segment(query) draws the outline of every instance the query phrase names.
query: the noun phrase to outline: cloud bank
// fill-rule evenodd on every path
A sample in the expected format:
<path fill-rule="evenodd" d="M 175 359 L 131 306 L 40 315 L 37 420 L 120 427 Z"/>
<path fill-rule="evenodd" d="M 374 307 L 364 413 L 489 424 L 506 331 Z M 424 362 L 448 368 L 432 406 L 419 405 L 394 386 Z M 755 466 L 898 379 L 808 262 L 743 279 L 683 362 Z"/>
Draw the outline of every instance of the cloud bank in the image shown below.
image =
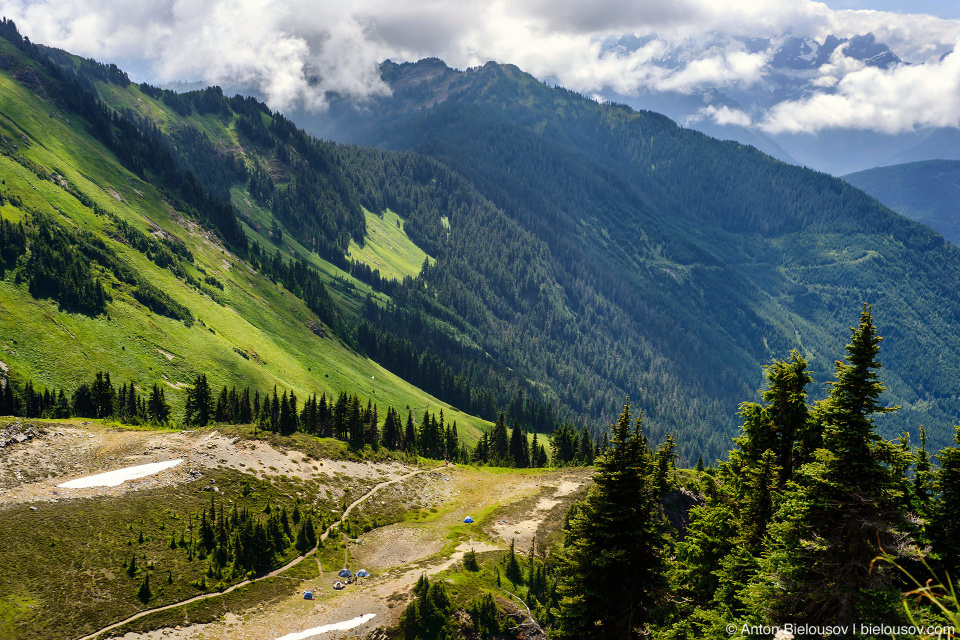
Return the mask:
<path fill-rule="evenodd" d="M 770 133 L 813 133 L 820 129 L 837 128 L 870 129 L 887 133 L 899 133 L 925 127 L 960 127 L 960 46 L 957 51 L 946 56 L 942 61 L 914 66 L 900 65 L 888 70 L 871 67 L 863 67 L 852 71 L 835 80 L 835 92 L 816 94 L 800 100 L 780 102 L 764 115 L 759 127 Z"/>
<path fill-rule="evenodd" d="M 719 122 L 759 127 L 769 132 L 812 132 L 831 127 L 867 128 L 890 132 L 928 126 L 960 126 L 960 54 L 946 55 L 960 43 L 960 21 L 876 11 L 837 11 L 812 0 L 675 0 L 669 4 L 627 0 L 459 0 L 425 0 L 409 5 L 381 0 L 169 0 L 0 0 L 0 13 L 12 19 L 33 40 L 106 61 L 139 61 L 141 79 L 157 84 L 174 81 L 240 82 L 258 88 L 272 108 L 324 108 L 326 92 L 335 91 L 361 101 L 387 92 L 376 71 L 382 59 L 413 60 L 433 55 L 460 69 L 493 61 L 516 63 L 521 69 L 589 95 L 610 91 L 630 95 L 654 90 L 693 94 L 715 88 L 756 86 L 765 83 L 773 50 L 786 34 L 823 39 L 830 34 L 843 38 L 872 32 L 902 59 L 914 63 L 885 70 L 867 67 L 839 54 L 811 80 L 816 92 L 750 114 L 726 107 L 706 109 L 699 116 Z M 610 46 L 623 34 L 634 34 L 641 45 L 629 51 Z M 772 46 L 756 48 L 754 38 L 773 39 Z"/>

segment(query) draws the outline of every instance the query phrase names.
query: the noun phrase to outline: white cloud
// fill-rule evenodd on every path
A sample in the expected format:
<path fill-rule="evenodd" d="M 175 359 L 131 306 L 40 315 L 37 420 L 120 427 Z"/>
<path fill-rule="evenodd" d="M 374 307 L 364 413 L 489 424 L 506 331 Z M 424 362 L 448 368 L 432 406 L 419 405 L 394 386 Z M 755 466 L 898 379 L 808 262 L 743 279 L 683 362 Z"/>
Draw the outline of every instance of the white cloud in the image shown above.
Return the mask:
<path fill-rule="evenodd" d="M 259 89 L 274 109 L 296 104 L 317 108 L 324 106 L 325 91 L 337 91 L 360 99 L 389 91 L 379 78 L 376 65 L 386 57 L 365 26 L 335 1 L 292 2 L 245 0 L 163 0 L 151 3 L 128 0 L 101 2 L 97 0 L 62 0 L 56 1 L 0 0 L 0 13 L 15 20 L 22 32 L 33 40 L 99 59 L 145 59 L 151 82 L 162 83 L 177 80 L 219 82 L 226 80 L 248 83 Z"/>
<path fill-rule="evenodd" d="M 693 94 L 712 88 L 762 86 L 771 52 L 750 50 L 742 43 L 746 38 L 779 38 L 788 33 L 822 40 L 830 33 L 842 38 L 871 32 L 903 59 L 926 65 L 880 72 L 839 55 L 812 83 L 826 92 L 777 106 L 766 115 L 752 113 L 769 130 L 814 131 L 825 126 L 875 126 L 887 130 L 956 120 L 955 98 L 936 87 L 956 87 L 953 65 L 935 62 L 960 39 L 960 21 L 874 11 L 834 11 L 822 3 L 809 0 L 675 0 L 666 4 L 631 0 L 422 0 L 416 3 L 377 0 L 153 0 L 0 0 L 0 13 L 15 20 L 23 33 L 37 41 L 103 60 L 141 60 L 149 82 L 239 80 L 256 85 L 275 109 L 298 105 L 322 109 L 325 91 L 336 91 L 361 100 L 388 91 L 378 78 L 377 64 L 384 59 L 413 60 L 433 55 L 460 69 L 493 60 L 512 63 L 540 78 L 550 78 L 581 93 L 668 91 Z M 632 52 L 610 50 L 608 43 L 626 32 L 645 37 L 643 46 Z M 886 91 L 913 90 L 900 108 L 895 98 L 870 93 L 868 83 L 877 81 Z M 742 121 L 748 116 L 718 108 L 701 116 Z M 866 96 L 881 100 L 870 117 L 863 116 Z M 934 108 L 938 95 L 945 105 Z M 917 104 L 928 95 L 930 104 Z"/>
<path fill-rule="evenodd" d="M 753 124 L 752 120 L 749 115 L 739 109 L 733 109 L 727 106 L 716 107 L 712 105 L 699 109 L 696 115 L 688 120 L 685 124 L 691 125 L 706 119 L 720 125 L 731 125 L 750 128 Z"/>
<path fill-rule="evenodd" d="M 824 128 L 845 128 L 868 129 L 891 133 L 897 133 L 925 127 L 960 127 L 960 51 L 947 56 L 943 61 L 921 65 L 900 65 L 888 70 L 866 67 L 850 72 L 836 83 L 835 93 L 814 95 L 801 100 L 782 102 L 771 109 L 761 122 L 761 128 L 770 133 L 812 133 Z"/>

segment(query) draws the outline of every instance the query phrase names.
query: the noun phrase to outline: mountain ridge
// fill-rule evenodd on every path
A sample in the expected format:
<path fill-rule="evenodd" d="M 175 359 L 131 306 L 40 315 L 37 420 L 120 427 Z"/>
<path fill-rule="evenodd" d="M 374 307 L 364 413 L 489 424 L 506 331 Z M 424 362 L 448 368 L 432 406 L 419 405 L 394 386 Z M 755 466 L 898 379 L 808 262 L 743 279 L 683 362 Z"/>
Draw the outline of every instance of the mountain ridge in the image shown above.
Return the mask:
<path fill-rule="evenodd" d="M 960 244 L 960 164 L 959 160 L 930 160 L 879 167 L 843 176 L 845 180 L 869 193 L 891 208 L 912 219 L 928 225 L 941 233 L 954 244 Z"/>
<path fill-rule="evenodd" d="M 601 105 L 578 94 L 547 86 L 510 65 L 489 64 L 460 73 L 434 61 L 384 65 L 383 78 L 393 87 L 393 95 L 366 103 L 360 112 L 337 100 L 325 116 L 292 113 L 290 117 L 322 137 L 335 134 L 342 141 L 424 152 L 468 177 L 514 218 L 546 240 L 567 229 L 586 239 L 575 262 L 612 251 L 620 260 L 602 262 L 601 272 L 614 273 L 648 251 L 649 258 L 627 268 L 623 285 L 645 287 L 643 295 L 661 305 L 660 319 L 668 316 L 698 348 L 692 367 L 703 372 L 716 370 L 718 366 L 693 365 L 707 345 L 759 364 L 796 346 L 806 345 L 810 361 L 841 346 L 817 328 L 846 325 L 838 313 L 865 301 L 877 303 L 877 313 L 883 314 L 883 301 L 908 310 L 916 323 L 916 292 L 906 294 L 884 270 L 895 253 L 912 262 L 921 250 L 944 252 L 946 264 L 954 264 L 958 254 L 935 233 L 905 221 L 858 190 L 833 177 L 770 160 L 753 149 L 731 142 L 719 142 L 678 126 L 664 116 L 615 105 Z M 682 306 L 666 302 L 656 273 L 675 284 L 696 283 Z M 701 322 L 732 303 L 747 317 L 713 320 L 716 328 L 707 332 Z M 931 271 L 923 287 L 946 290 L 949 285 Z M 674 247 L 658 268 L 652 258 L 658 247 Z M 613 242 L 612 228 L 629 245 L 632 258 Z M 747 394 L 758 384 L 741 377 L 737 393 Z M 710 291 L 726 291 L 730 299 L 707 302 Z M 902 348 L 904 335 L 896 328 L 889 343 Z M 826 379 L 830 360 L 820 360 L 818 379 Z M 945 325 L 936 340 L 954 341 Z M 639 302 L 636 292 L 625 294 L 634 310 Z M 562 253 L 561 244 L 548 240 L 552 250 Z M 681 320 L 694 307 L 696 320 Z M 566 248 L 579 242 L 566 235 Z M 658 430 L 655 414 L 650 419 L 654 433 Z M 757 345 L 767 344 L 766 354 L 756 351 Z M 938 402 L 952 402 L 948 393 Z M 709 273 L 719 268 L 717 281 Z M 911 409 L 914 402 L 898 402 Z"/>

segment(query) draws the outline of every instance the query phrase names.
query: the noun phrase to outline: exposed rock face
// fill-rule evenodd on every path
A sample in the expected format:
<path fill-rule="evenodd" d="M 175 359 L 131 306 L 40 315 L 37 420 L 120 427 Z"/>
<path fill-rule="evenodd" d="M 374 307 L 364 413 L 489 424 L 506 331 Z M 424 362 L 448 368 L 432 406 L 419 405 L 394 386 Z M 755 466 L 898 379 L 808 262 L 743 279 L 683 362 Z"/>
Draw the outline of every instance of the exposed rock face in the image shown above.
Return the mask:
<path fill-rule="evenodd" d="M 0 448 L 4 448 L 16 444 L 26 442 L 45 433 L 43 429 L 32 424 L 25 424 L 18 422 L 13 422 L 0 430 Z"/>
<path fill-rule="evenodd" d="M 669 491 L 664 497 L 664 508 L 666 516 L 674 527 L 678 530 L 680 539 L 685 536 L 686 529 L 690 522 L 689 513 L 693 507 L 704 505 L 703 496 L 684 487 Z"/>

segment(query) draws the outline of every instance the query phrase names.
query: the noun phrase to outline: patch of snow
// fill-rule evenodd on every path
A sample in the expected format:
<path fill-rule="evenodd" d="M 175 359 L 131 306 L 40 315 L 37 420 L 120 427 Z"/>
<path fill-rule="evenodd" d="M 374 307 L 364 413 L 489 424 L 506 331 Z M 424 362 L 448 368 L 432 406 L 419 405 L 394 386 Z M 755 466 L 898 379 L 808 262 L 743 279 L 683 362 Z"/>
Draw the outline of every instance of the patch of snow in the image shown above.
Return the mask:
<path fill-rule="evenodd" d="M 126 481 L 145 477 L 175 466 L 181 463 L 182 459 L 166 461 L 133 466 L 70 481 L 58 485 L 58 487 L 67 488 L 112 487 L 121 484 Z"/>
<path fill-rule="evenodd" d="M 377 614 L 369 613 L 344 622 L 330 624 L 314 628 L 299 632 L 288 634 L 277 639 L 278 640 L 304 640 L 314 635 L 331 631 L 339 631 L 348 630 L 359 626 L 372 619 Z"/>
<path fill-rule="evenodd" d="M 805 38 L 802 46 L 800 55 L 798 57 L 804 61 L 811 62 L 816 59 L 819 53 L 820 47 L 819 43 L 809 38 Z"/>

